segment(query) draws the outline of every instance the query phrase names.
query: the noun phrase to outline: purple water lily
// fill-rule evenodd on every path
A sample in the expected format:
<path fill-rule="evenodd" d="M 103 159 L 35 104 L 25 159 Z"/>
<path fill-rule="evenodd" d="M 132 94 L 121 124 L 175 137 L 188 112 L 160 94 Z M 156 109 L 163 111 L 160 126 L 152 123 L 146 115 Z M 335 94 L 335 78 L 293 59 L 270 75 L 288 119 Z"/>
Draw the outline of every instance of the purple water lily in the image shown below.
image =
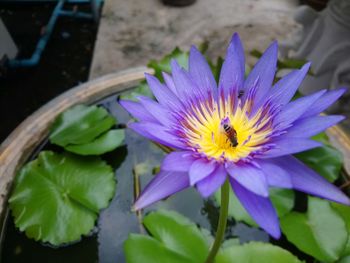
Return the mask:
<path fill-rule="evenodd" d="M 146 74 L 146 79 L 157 101 L 144 97 L 139 97 L 139 103 L 121 100 L 120 104 L 140 122 L 128 124 L 130 128 L 149 139 L 175 149 L 165 157 L 161 166 L 161 170 L 143 191 L 133 207 L 138 210 L 188 187 L 195 186 L 203 197 L 208 197 L 221 187 L 227 178 L 239 200 L 255 221 L 273 237 L 279 238 L 281 234 L 277 214 L 269 198 L 269 187 L 277 187 L 295 189 L 340 203 L 350 205 L 348 197 L 335 187 L 291 155 L 302 151 L 321 146 L 321 143 L 311 140 L 310 137 L 319 133 L 342 120 L 342 116 L 321 116 L 320 113 L 328 107 L 344 93 L 343 89 L 330 91 L 322 90 L 311 95 L 290 101 L 308 71 L 310 64 L 306 64 L 299 70 L 293 71 L 273 85 L 278 51 L 276 41 L 271 44 L 257 63 L 247 78 L 245 78 L 245 61 L 243 49 L 239 37 L 236 33 L 230 42 L 218 85 L 205 59 L 195 47 L 191 48 L 189 59 L 189 71 L 182 69 L 175 60 L 171 62 L 172 75 L 164 74 L 165 85 L 161 83 L 154 77 Z"/>

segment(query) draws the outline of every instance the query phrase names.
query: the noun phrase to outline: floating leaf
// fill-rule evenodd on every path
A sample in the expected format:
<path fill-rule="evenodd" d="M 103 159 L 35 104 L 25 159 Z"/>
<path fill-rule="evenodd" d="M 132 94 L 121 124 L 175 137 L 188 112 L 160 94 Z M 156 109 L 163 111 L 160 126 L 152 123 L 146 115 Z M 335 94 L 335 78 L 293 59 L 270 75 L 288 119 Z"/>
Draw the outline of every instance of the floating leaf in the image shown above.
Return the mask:
<path fill-rule="evenodd" d="M 193 222 L 179 214 L 171 211 L 159 211 L 151 213 L 144 218 L 144 224 L 147 229 L 153 238 L 140 235 L 131 234 L 125 244 L 125 252 L 127 263 L 170 262 L 178 262 L 201 263 L 205 261 L 209 250 L 209 246 L 207 242 L 207 237 L 198 228 Z"/>
<path fill-rule="evenodd" d="M 170 249 L 165 246 L 159 241 L 148 236 L 141 235 L 137 234 L 130 234 L 128 239 L 124 244 L 124 248 L 126 260 L 127 263 L 161 263 L 165 262 L 170 263 L 194 263 L 186 257 Z"/>
<path fill-rule="evenodd" d="M 309 197 L 308 206 L 308 210 L 306 214 L 295 212 L 290 213 L 281 219 L 281 227 L 288 240 L 304 252 L 316 258 L 321 261 L 328 262 L 335 262 L 341 255 L 344 250 L 348 237 L 346 225 L 341 216 L 331 206 L 329 202 L 317 198 Z"/>
<path fill-rule="evenodd" d="M 335 203 L 331 203 L 331 205 L 338 213 L 343 219 L 346 224 L 347 232 L 348 234 L 347 243 L 341 255 L 343 256 L 347 256 L 350 255 L 350 207 L 341 204 Z M 348 257 L 349 263 L 350 261 L 350 257 Z"/>
<path fill-rule="evenodd" d="M 270 198 L 280 218 L 291 211 L 294 205 L 294 193 L 292 190 L 284 189 L 270 188 Z M 229 200 L 229 209 L 228 214 L 238 221 L 242 221 L 252 226 L 258 226 L 248 213 L 246 211 L 231 189 Z M 221 196 L 220 190 L 215 193 L 215 198 L 219 205 L 221 202 Z"/>
<path fill-rule="evenodd" d="M 350 263 L 350 256 L 347 256 L 343 258 L 336 263 Z"/>
<path fill-rule="evenodd" d="M 275 262 L 292 263 L 301 263 L 298 258 L 293 255 L 289 252 L 277 246 L 265 243 L 256 242 L 252 242 L 247 244 L 241 245 L 235 245 L 225 248 L 219 252 L 216 258 L 215 263 L 230 263 L 234 262 L 245 263 L 271 263 Z"/>
<path fill-rule="evenodd" d="M 11 210 L 15 220 L 15 224 L 20 230 L 25 232 L 28 237 L 55 245 L 73 242 L 79 240 L 82 235 L 86 235 L 93 229 L 99 210 L 108 206 L 109 200 L 113 197 L 115 189 L 115 183 L 114 174 L 111 167 L 98 158 L 85 158 L 74 155 L 68 153 L 58 154 L 52 152 L 46 151 L 40 153 L 37 159 L 29 163 L 23 167 L 16 178 L 13 191 L 9 201 Z"/>
<path fill-rule="evenodd" d="M 93 106 L 77 105 L 72 108 L 67 110 L 58 116 L 52 127 L 51 131 L 50 138 L 51 143 L 59 145 L 64 147 L 70 144 L 84 144 L 89 143 L 97 137 L 111 128 L 115 123 L 115 119 L 111 116 L 108 113 L 104 108 Z"/>
<path fill-rule="evenodd" d="M 118 130 L 111 130 L 107 132 L 96 138 L 96 139 L 89 143 L 78 145 L 69 145 L 65 147 L 66 150 L 77 154 L 84 155 L 100 155 L 113 150 L 120 146 L 123 142 L 125 138 L 125 134 L 124 130 L 120 129 Z"/>
<path fill-rule="evenodd" d="M 270 188 L 269 190 L 270 194 L 270 198 L 276 210 L 279 217 L 282 217 L 287 214 L 293 209 L 294 205 L 294 201 L 295 195 L 293 190 L 284 189 L 276 188 Z"/>
<path fill-rule="evenodd" d="M 333 146 L 329 145 L 328 138 L 325 133 L 322 133 L 312 138 L 325 144 L 321 147 L 309 150 L 295 155 L 298 159 L 305 163 L 305 164 L 328 180 L 328 181 L 333 182 L 339 177 L 340 173 L 343 163 L 343 158 L 342 153 L 337 150 Z"/>

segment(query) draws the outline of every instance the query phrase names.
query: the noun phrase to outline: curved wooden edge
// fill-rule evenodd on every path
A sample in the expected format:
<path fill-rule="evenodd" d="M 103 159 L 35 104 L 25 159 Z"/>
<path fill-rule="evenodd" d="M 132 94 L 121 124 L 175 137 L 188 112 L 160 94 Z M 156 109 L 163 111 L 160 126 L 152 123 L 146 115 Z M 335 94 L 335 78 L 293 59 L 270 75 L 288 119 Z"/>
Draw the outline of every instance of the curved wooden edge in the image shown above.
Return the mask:
<path fill-rule="evenodd" d="M 3 218 L 5 204 L 10 187 L 15 174 L 27 160 L 37 146 L 47 137 L 51 123 L 61 113 L 74 105 L 82 103 L 90 104 L 114 93 L 119 92 L 136 85 L 144 78 L 144 72 L 153 74 L 153 71 L 145 67 L 139 67 L 104 76 L 85 83 L 69 90 L 47 103 L 22 122 L 7 138 L 0 146 L 0 214 Z M 2 218 L 0 219 L 0 223 L 2 223 Z"/>

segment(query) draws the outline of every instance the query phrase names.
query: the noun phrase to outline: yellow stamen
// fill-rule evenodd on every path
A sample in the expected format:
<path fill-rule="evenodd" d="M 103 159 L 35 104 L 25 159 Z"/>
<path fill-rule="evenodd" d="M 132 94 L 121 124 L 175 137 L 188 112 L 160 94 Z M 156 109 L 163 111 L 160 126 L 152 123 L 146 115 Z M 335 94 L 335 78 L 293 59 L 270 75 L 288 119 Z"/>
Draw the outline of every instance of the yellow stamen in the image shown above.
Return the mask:
<path fill-rule="evenodd" d="M 243 105 L 237 105 L 235 111 L 230 98 L 224 101 L 220 100 L 218 104 L 210 108 L 208 101 L 192 107 L 193 113 L 187 114 L 185 122 L 181 124 L 184 128 L 188 141 L 190 147 L 196 148 L 199 153 L 205 154 L 208 158 L 212 158 L 220 161 L 224 158 L 235 162 L 246 157 L 251 153 L 259 149 L 268 139 L 268 135 L 272 133 L 269 124 L 270 119 L 269 116 L 262 116 L 262 110 L 258 110 L 254 116 L 248 116 L 251 108 L 251 103 L 247 102 Z M 229 139 L 222 126 L 222 120 L 228 118 L 228 122 L 235 130 L 237 134 L 237 139 L 238 145 L 234 147 Z"/>

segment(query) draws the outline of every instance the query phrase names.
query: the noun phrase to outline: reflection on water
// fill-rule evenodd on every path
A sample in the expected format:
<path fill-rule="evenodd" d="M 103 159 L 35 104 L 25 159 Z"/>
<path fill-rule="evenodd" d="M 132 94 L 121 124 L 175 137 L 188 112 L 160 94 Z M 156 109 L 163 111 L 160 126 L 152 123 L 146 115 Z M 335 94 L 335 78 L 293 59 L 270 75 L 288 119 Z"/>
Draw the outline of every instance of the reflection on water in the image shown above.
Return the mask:
<path fill-rule="evenodd" d="M 106 263 L 124 263 L 123 244 L 129 233 L 140 233 L 140 219 L 130 210 L 134 199 L 134 179 L 133 168 L 138 164 L 143 163 L 142 173 L 139 173 L 139 179 L 142 189 L 152 177 L 152 168 L 159 165 L 164 156 L 163 152 L 153 144 L 130 130 L 126 131 L 126 146 L 119 148 L 113 152 L 106 154 L 103 158 L 114 167 L 117 180 L 117 188 L 116 193 L 109 207 L 101 213 L 98 222 L 97 234 L 93 234 L 89 237 L 84 237 L 81 242 L 65 247 L 55 249 L 26 238 L 24 234 L 18 232 L 14 227 L 12 218 L 8 219 L 2 254 L 1 262 L 10 263 L 35 262 L 66 263 L 75 262 L 93 263 L 97 262 Z M 212 200 L 203 200 L 195 189 L 191 188 L 183 191 L 163 201 L 146 208 L 144 213 L 157 209 L 166 209 L 175 210 L 194 221 L 199 225 L 208 229 L 214 235 L 218 217 L 218 210 Z M 226 237 L 239 237 L 242 243 L 253 240 L 268 241 L 268 235 L 259 229 L 249 227 L 241 223 L 237 224 L 230 219 L 226 233 Z M 119 123 L 126 123 L 130 120 L 130 116 L 116 103 L 117 96 L 112 96 L 98 103 L 107 108 L 117 119 Z M 44 149 L 51 148 L 47 144 Z"/>

